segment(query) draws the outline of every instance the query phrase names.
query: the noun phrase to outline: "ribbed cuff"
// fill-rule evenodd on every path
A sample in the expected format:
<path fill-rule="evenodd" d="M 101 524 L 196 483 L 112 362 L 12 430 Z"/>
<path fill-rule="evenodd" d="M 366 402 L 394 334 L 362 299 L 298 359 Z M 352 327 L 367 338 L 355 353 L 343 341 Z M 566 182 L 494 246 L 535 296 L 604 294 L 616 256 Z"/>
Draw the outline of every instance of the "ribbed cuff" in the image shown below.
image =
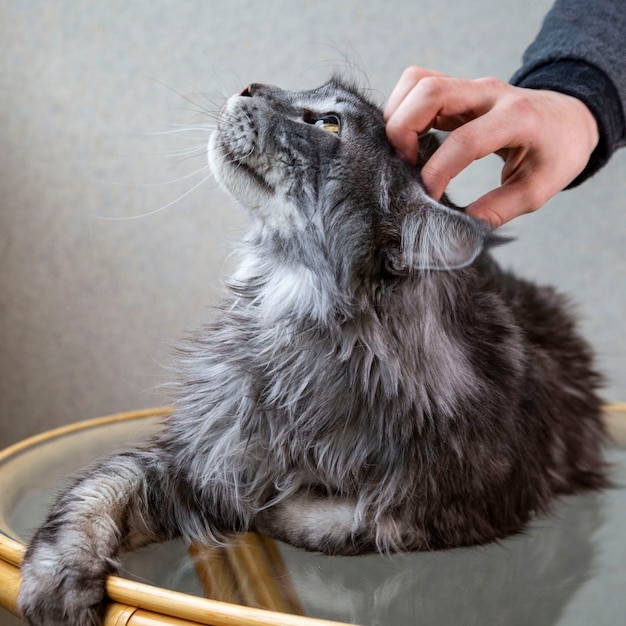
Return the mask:
<path fill-rule="evenodd" d="M 591 156 L 585 169 L 567 188 L 575 187 L 599 171 L 608 161 L 614 152 L 619 142 L 623 140 L 625 129 L 624 116 L 621 109 L 619 95 L 613 83 L 602 70 L 585 62 L 571 59 L 562 59 L 533 69 L 527 73 L 518 72 L 513 78 L 511 83 L 520 87 L 557 91 L 578 98 L 587 106 L 596 119 L 599 133 L 599 142 Z"/>

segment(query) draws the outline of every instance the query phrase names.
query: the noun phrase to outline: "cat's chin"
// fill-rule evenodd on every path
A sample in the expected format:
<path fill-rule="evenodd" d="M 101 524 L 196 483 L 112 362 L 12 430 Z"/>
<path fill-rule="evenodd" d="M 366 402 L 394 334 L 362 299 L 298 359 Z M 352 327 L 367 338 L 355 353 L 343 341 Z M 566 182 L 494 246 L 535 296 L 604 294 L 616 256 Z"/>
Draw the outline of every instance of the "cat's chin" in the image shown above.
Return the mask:
<path fill-rule="evenodd" d="M 208 149 L 208 160 L 213 176 L 221 187 L 245 206 L 251 209 L 257 209 L 266 200 L 274 195 L 275 191 L 263 178 L 241 159 L 234 157 L 228 146 L 223 143 L 219 130 L 213 132 L 209 140 Z"/>

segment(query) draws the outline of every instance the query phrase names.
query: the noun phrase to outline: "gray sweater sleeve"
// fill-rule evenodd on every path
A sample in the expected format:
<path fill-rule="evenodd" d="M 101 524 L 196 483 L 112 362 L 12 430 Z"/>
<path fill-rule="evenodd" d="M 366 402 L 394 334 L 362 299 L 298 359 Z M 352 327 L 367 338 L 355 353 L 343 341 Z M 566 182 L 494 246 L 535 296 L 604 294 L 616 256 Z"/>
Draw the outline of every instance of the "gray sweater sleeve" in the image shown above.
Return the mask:
<path fill-rule="evenodd" d="M 558 0 L 548 14 L 536 39 L 525 52 L 522 66 L 511 79 L 512 84 L 528 88 L 549 89 L 577 97 L 586 104 L 596 118 L 600 134 L 600 141 L 585 170 L 570 186 L 578 184 L 598 171 L 610 158 L 616 149 L 626 144 L 626 2 L 622 0 Z"/>

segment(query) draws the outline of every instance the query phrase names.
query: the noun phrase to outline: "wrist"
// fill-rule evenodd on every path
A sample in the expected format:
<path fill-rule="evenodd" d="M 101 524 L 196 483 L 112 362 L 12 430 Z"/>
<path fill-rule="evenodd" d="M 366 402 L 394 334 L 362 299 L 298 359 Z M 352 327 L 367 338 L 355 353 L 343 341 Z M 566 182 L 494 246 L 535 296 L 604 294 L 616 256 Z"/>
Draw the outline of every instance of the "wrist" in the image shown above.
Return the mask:
<path fill-rule="evenodd" d="M 532 68 L 526 72 L 520 71 L 513 78 L 511 82 L 517 86 L 534 89 L 543 89 L 558 92 L 575 98 L 580 104 L 578 113 L 585 132 L 589 132 L 589 115 L 594 119 L 597 135 L 596 144 L 582 173 L 567 186 L 574 187 L 593 175 L 606 164 L 619 144 L 623 141 L 625 130 L 625 123 L 617 91 L 611 80 L 598 68 L 585 62 L 571 59 L 561 59 L 548 64 Z"/>

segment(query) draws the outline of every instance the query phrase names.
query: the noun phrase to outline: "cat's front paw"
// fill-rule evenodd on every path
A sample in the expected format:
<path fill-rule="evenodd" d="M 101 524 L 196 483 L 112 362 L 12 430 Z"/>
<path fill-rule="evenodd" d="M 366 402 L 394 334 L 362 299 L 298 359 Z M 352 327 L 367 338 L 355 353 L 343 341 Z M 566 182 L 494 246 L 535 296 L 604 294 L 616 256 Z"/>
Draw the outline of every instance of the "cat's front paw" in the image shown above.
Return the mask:
<path fill-rule="evenodd" d="M 105 579 L 111 568 L 105 561 L 92 555 L 72 553 L 71 555 L 63 554 L 53 545 L 41 544 L 29 551 L 22 567 L 22 582 L 18 597 L 18 605 L 24 617 L 31 626 L 99 626 L 102 622 L 104 613 Z"/>

